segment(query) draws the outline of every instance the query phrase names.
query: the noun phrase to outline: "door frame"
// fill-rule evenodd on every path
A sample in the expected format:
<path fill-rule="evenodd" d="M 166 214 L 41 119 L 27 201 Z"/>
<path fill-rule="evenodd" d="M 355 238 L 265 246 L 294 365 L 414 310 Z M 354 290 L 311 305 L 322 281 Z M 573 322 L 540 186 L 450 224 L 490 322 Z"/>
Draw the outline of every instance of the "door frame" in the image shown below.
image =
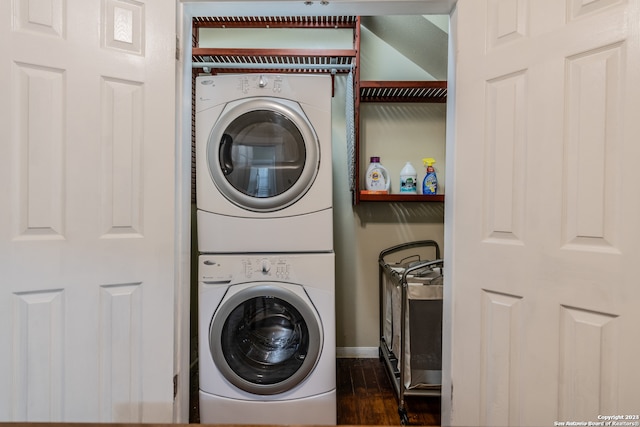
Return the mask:
<path fill-rule="evenodd" d="M 184 5 L 180 0 L 176 0 L 176 133 L 175 168 L 176 190 L 175 222 L 176 231 L 175 287 L 174 293 L 175 307 L 174 346 L 174 404 L 173 419 L 174 423 L 189 423 L 190 403 L 190 315 L 191 299 L 190 294 L 191 268 L 191 110 L 183 107 L 192 104 L 191 93 L 190 65 L 191 47 L 191 18 L 185 11 Z"/>
<path fill-rule="evenodd" d="M 361 0 L 333 4 L 328 8 L 321 9 L 316 5 L 307 6 L 302 2 L 293 4 L 289 1 L 239 3 L 231 1 L 176 0 L 176 99 L 179 103 L 176 113 L 176 258 L 175 299 L 176 303 L 175 342 L 175 370 L 178 380 L 175 386 L 174 421 L 180 423 L 189 422 L 190 392 L 190 337 L 191 229 L 191 131 L 192 109 L 187 107 L 192 105 L 192 69 L 191 65 L 192 45 L 192 19 L 196 16 L 216 15 L 223 16 L 274 16 L 286 14 L 300 16 L 335 15 L 398 15 L 449 14 L 452 18 L 458 0 L 414 0 L 401 2 L 390 0 L 381 1 Z M 442 392 L 442 425 L 450 424 L 452 387 L 451 374 L 452 291 L 450 286 L 445 288 L 443 307 L 443 369 Z M 455 31 L 449 30 L 448 88 L 449 99 L 454 99 L 455 77 L 454 49 Z M 455 122 L 453 105 L 448 103 L 446 125 L 447 130 L 446 147 L 453 150 Z M 447 159 L 447 178 L 449 193 L 453 191 L 452 156 Z M 450 257 L 451 253 L 446 249 L 452 237 L 451 228 L 446 226 L 448 216 L 445 219 L 445 256 Z M 451 213 L 453 197 L 445 205 L 445 210 Z M 451 269 L 445 273 L 451 283 Z"/>

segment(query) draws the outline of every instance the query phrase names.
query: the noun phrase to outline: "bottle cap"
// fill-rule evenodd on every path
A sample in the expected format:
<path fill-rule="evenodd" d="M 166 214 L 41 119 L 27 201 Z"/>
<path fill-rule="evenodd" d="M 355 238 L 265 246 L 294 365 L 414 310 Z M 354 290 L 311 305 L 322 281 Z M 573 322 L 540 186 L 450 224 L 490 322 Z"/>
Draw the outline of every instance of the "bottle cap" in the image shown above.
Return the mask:
<path fill-rule="evenodd" d="M 370 160 L 370 162 L 375 163 L 379 163 L 380 161 L 380 157 L 371 157 Z"/>

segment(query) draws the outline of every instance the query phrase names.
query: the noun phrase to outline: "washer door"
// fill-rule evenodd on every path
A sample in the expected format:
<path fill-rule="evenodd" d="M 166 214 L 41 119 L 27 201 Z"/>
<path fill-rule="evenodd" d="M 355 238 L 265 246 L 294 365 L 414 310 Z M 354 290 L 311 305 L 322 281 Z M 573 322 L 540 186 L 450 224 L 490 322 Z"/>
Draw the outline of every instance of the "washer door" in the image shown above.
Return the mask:
<path fill-rule="evenodd" d="M 251 98 L 229 104 L 221 114 L 209 137 L 207 148 L 207 161 L 211 177 L 218 189 L 228 200 L 245 209 L 260 212 L 268 212 L 282 209 L 296 202 L 308 191 L 316 177 L 320 160 L 320 151 L 318 138 L 306 116 L 298 104 L 292 101 L 274 98 Z"/>
<path fill-rule="evenodd" d="M 275 284 L 266 284 L 249 288 L 234 295 L 222 304 L 211 322 L 209 340 L 211 353 L 216 366 L 227 380 L 243 391 L 261 395 L 271 395 L 288 391 L 303 381 L 311 372 L 319 359 L 322 346 L 322 338 L 320 322 L 311 304 L 289 290 Z"/>

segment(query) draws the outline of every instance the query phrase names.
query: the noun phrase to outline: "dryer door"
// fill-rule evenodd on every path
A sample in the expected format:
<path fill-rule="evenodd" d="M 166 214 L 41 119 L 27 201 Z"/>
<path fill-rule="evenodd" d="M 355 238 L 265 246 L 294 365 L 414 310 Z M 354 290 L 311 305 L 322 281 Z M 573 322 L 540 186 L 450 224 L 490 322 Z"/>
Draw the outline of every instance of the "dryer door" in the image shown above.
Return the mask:
<path fill-rule="evenodd" d="M 322 345 L 322 337 L 320 321 L 310 301 L 305 301 L 293 292 L 276 284 L 265 284 L 249 288 L 234 295 L 222 304 L 218 310 L 210 326 L 209 342 L 212 356 L 217 367 L 225 378 L 241 390 L 258 395 L 271 395 L 286 392 L 302 382 L 313 370 L 320 356 Z"/>
<path fill-rule="evenodd" d="M 296 202 L 308 191 L 316 177 L 320 160 L 320 150 L 318 138 L 311 124 L 298 104 L 288 100 L 273 98 L 250 98 L 229 103 L 222 112 L 209 137 L 207 148 L 207 161 L 211 177 L 218 189 L 228 200 L 245 209 L 260 212 L 266 212 L 280 210 Z"/>

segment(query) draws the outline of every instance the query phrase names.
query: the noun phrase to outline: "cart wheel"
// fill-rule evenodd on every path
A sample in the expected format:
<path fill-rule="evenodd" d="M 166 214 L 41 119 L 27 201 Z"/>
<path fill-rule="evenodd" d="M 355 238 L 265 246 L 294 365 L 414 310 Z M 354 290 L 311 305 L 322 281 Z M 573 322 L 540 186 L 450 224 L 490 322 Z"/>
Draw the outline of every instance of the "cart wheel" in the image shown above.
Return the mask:
<path fill-rule="evenodd" d="M 399 415 L 400 417 L 400 421 L 401 425 L 409 425 L 409 420 L 407 412 L 405 408 L 400 407 L 398 410 Z"/>

